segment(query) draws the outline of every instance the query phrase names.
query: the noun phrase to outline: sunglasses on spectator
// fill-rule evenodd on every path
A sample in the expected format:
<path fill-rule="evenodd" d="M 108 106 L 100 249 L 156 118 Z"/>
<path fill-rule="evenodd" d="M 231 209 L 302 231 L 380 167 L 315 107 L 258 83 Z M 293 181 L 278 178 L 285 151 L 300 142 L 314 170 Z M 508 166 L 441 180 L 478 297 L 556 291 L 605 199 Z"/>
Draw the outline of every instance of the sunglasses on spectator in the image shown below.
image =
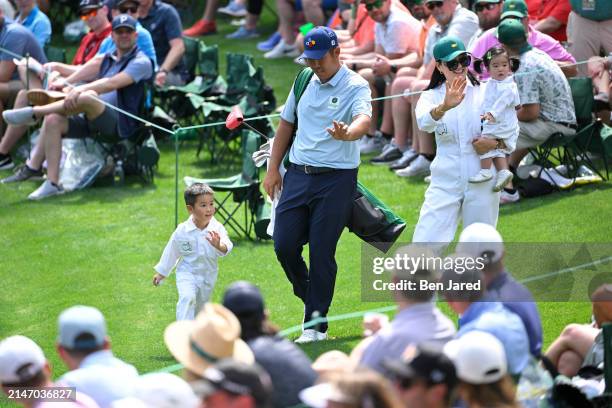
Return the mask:
<path fill-rule="evenodd" d="M 426 7 L 431 11 L 438 7 L 442 7 L 444 3 L 443 1 L 433 1 L 435 2 L 430 2 L 426 4 Z"/>
<path fill-rule="evenodd" d="M 471 62 L 471 58 L 469 54 L 463 54 L 452 60 L 444 63 L 450 71 L 454 71 L 458 69 L 460 65 L 462 67 L 467 67 L 469 66 Z"/>
<path fill-rule="evenodd" d="M 82 13 L 80 15 L 81 20 L 86 21 L 96 16 L 98 12 L 98 9 L 94 9 L 88 12 Z"/>
<path fill-rule="evenodd" d="M 481 12 L 486 9 L 487 10 L 492 10 L 501 3 L 499 3 L 498 1 L 498 3 L 494 3 L 476 4 L 474 7 L 475 12 Z"/>
<path fill-rule="evenodd" d="M 138 9 L 138 6 L 133 6 L 131 7 L 123 7 L 119 8 L 120 13 L 124 14 L 129 13 L 133 13 L 131 14 L 137 13 Z"/>
<path fill-rule="evenodd" d="M 366 2 L 365 7 L 367 11 L 371 11 L 374 9 L 380 8 L 383 6 L 384 2 L 383 0 L 377 0 L 371 3 L 367 3 Z"/>

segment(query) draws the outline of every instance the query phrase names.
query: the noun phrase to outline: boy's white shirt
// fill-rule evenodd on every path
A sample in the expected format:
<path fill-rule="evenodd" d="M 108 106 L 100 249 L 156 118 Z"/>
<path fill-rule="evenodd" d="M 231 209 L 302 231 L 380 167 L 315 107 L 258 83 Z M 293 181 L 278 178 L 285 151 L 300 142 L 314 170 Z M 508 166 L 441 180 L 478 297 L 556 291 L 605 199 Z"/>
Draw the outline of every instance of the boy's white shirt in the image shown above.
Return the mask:
<path fill-rule="evenodd" d="M 218 269 L 217 258 L 225 256 L 231 252 L 233 245 L 224 226 L 213 217 L 210 221 L 207 227 L 203 230 L 198 229 L 193 220 L 192 215 L 186 221 L 178 225 L 171 237 L 164 250 L 159 262 L 154 268 L 157 272 L 166 277 L 171 273 L 172 269 L 176 266 L 176 273 L 213 274 L 216 276 Z M 227 251 L 225 254 L 213 247 L 211 243 L 206 239 L 209 235 L 210 230 L 218 233 L 220 237 L 220 242 L 226 245 Z"/>

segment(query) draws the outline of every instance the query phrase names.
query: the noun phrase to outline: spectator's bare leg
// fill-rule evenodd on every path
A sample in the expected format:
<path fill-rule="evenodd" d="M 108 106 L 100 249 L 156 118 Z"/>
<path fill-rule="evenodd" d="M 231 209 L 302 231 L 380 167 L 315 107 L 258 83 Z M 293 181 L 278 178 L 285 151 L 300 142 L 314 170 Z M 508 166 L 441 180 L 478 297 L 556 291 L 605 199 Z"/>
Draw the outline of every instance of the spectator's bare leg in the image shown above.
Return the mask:
<path fill-rule="evenodd" d="M 59 180 L 59 169 L 61 153 L 61 137 L 68 132 L 68 120 L 66 116 L 66 111 L 64 107 L 64 101 L 59 101 L 54 103 L 46 105 L 34 107 L 34 115 L 38 117 L 44 116 L 44 118 L 39 145 L 36 147 L 28 166 L 34 169 L 39 169 L 45 157 L 47 161 L 47 178 L 53 183 L 58 184 Z M 72 114 L 79 113 L 85 113 L 89 120 L 93 120 L 104 112 L 105 105 L 95 99 L 96 93 L 92 91 L 88 91 L 81 94 L 78 99 L 78 103 L 75 110 Z"/>
<path fill-rule="evenodd" d="M 28 127 L 26 126 L 20 126 L 8 125 L 4 134 L 0 142 L 0 154 L 8 154 L 13 147 L 17 142 L 26 132 Z M 21 108 L 27 106 L 28 102 L 27 97 L 27 93 L 24 89 L 18 92 L 14 105 L 14 108 Z"/>
<path fill-rule="evenodd" d="M 401 148 L 405 147 L 411 134 L 411 128 L 412 118 L 410 97 L 400 97 L 392 99 L 392 114 L 394 126 L 394 137 L 395 143 Z M 396 78 L 392 85 L 391 95 L 402 94 L 406 89 L 410 89 L 415 77 L 407 76 L 402 76 Z"/>
<path fill-rule="evenodd" d="M 368 81 L 371 91 L 371 95 L 373 99 L 379 97 L 378 91 L 376 88 L 375 83 L 376 77 L 373 72 L 370 68 L 359 70 L 359 74 Z M 377 129 L 378 118 L 379 116 L 378 112 L 379 108 L 379 101 L 372 101 L 372 116 L 371 121 L 370 128 L 368 132 L 369 135 L 374 135 Z"/>
<path fill-rule="evenodd" d="M 295 5 L 287 0 L 277 0 L 277 9 L 279 16 L 279 27 L 278 29 L 282 37 L 286 44 L 293 44 L 295 40 L 295 34 L 292 26 L 295 15 Z"/>
<path fill-rule="evenodd" d="M 219 4 L 219 0 L 206 0 L 206 4 L 203 16 L 203 19 L 207 21 L 215 21 L 215 17 Z"/>
<path fill-rule="evenodd" d="M 323 12 L 322 6 L 323 0 L 302 0 L 303 10 L 306 21 L 312 23 L 316 26 L 320 26 L 325 25 L 325 16 Z"/>
<path fill-rule="evenodd" d="M 599 330 L 589 325 L 573 324 L 566 326 L 559 337 L 550 346 L 545 355 L 552 362 L 562 374 L 570 376 L 575 375 L 592 345 Z M 565 372 L 561 372 L 562 368 Z"/>
<path fill-rule="evenodd" d="M 411 108 L 410 110 L 412 118 L 412 130 L 413 140 L 418 139 L 417 145 L 419 150 L 415 149 L 418 153 L 429 155 L 435 155 L 434 142 L 434 138 L 432 134 L 426 132 L 422 132 L 418 127 L 414 106 L 415 108 L 421 94 L 418 94 L 410 96 L 411 102 Z M 415 80 L 411 87 L 411 92 L 419 92 L 425 89 L 430 81 L 427 80 Z M 413 147 L 414 149 L 414 142 Z"/>
<path fill-rule="evenodd" d="M 395 99 L 385 99 L 383 102 L 383 117 L 380 130 L 384 133 L 389 134 L 394 134 L 394 126 L 392 112 L 392 101 Z M 391 91 L 392 87 L 392 83 L 388 83 L 385 88 L 385 96 L 394 95 Z"/>

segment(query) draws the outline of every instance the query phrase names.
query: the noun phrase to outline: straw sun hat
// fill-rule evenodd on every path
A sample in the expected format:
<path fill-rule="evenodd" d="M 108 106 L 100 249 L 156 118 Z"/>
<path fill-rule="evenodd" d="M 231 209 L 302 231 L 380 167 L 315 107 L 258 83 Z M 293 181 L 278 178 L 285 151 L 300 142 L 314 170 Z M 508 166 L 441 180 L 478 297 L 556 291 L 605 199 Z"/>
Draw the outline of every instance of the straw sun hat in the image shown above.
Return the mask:
<path fill-rule="evenodd" d="M 208 367 L 225 358 L 231 358 L 235 360 L 250 364 L 254 363 L 254 355 L 249 347 L 240 337 L 240 324 L 237 318 L 226 308 L 218 304 L 207 303 L 193 321 L 186 320 L 173 322 L 165 329 L 164 338 L 167 347 L 173 356 L 190 371 L 195 374 L 201 376 Z"/>

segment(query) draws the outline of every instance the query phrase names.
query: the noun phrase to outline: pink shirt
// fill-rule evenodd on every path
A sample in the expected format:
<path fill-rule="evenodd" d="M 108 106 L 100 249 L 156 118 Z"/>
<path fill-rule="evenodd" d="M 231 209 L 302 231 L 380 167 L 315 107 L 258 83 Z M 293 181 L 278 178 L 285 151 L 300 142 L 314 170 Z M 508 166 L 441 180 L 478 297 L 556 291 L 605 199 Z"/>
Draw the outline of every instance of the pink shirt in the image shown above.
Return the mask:
<path fill-rule="evenodd" d="M 528 41 L 533 47 L 542 51 L 549 55 L 553 60 L 558 61 L 576 63 L 575 58 L 556 40 L 550 36 L 534 29 L 530 25 L 530 31 Z M 492 28 L 481 35 L 478 39 L 474 41 L 470 52 L 474 57 L 481 58 L 490 48 L 500 44 L 496 36 L 496 32 L 497 28 Z M 483 79 L 487 79 L 489 75 L 485 68 L 485 72 L 480 77 Z"/>

